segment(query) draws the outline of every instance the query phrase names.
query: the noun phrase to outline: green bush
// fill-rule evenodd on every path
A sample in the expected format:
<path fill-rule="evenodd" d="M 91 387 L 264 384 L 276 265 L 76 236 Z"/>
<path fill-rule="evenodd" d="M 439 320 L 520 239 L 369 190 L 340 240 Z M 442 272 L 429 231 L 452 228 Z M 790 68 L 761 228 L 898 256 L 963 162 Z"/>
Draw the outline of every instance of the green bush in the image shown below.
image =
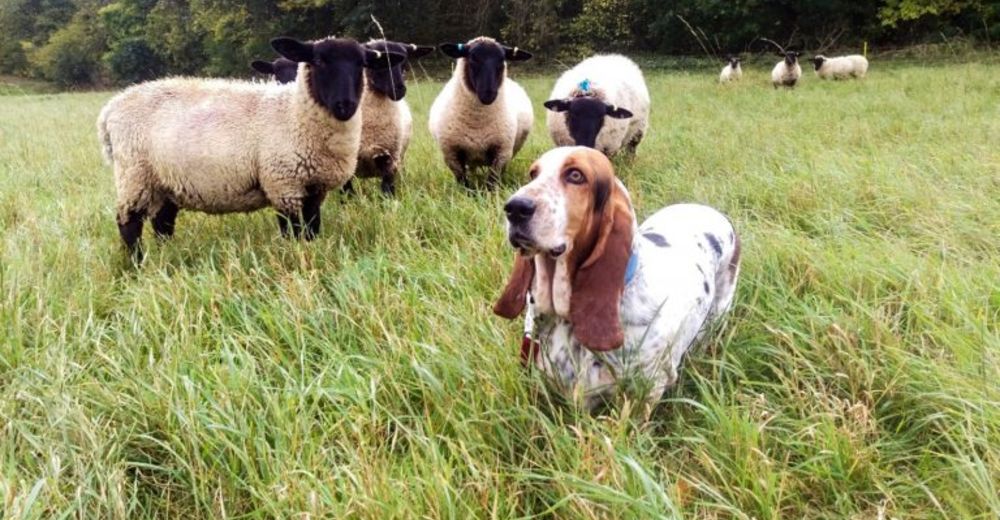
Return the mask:
<path fill-rule="evenodd" d="M 20 42 L 7 40 L 8 41 L 0 41 L 0 74 L 20 74 L 25 72 L 28 67 L 27 57 Z"/>
<path fill-rule="evenodd" d="M 122 84 L 136 83 L 159 77 L 165 73 L 165 64 L 149 44 L 143 38 L 131 38 L 121 42 L 106 58 L 113 81 Z"/>
<path fill-rule="evenodd" d="M 78 12 L 70 23 L 53 34 L 45 45 L 32 55 L 30 61 L 43 78 L 63 86 L 86 85 L 98 84 L 103 75 L 101 59 L 105 46 L 104 32 L 96 17 L 90 12 Z"/>

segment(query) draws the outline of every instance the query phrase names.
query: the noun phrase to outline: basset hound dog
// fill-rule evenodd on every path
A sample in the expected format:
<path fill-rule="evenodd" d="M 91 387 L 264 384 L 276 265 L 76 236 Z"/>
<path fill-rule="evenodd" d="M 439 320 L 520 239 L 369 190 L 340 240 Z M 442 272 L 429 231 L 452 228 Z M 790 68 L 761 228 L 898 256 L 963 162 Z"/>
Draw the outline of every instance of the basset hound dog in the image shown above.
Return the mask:
<path fill-rule="evenodd" d="M 711 325 L 728 311 L 732 303 L 740 267 L 740 241 L 729 219 L 714 209 L 696 204 L 675 204 L 660 210 L 638 226 L 627 189 L 616 177 L 611 162 L 601 153 L 585 147 L 562 147 L 543 154 L 530 169 L 531 181 L 519 189 L 505 204 L 508 239 L 517 252 L 513 272 L 493 311 L 500 316 L 514 320 L 528 307 L 527 322 L 534 318 L 538 348 L 533 362 L 568 399 L 589 409 L 615 395 L 626 384 L 644 383 L 640 398 L 652 406 L 677 379 L 683 356 Z"/>

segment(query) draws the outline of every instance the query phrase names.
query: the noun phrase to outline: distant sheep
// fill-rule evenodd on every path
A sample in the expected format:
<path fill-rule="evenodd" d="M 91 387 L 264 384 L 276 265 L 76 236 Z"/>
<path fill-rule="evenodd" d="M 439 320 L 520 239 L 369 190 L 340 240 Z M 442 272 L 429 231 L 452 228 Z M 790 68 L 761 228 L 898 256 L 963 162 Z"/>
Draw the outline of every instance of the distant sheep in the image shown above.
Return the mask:
<path fill-rule="evenodd" d="M 782 86 L 790 88 L 794 88 L 801 77 L 802 73 L 801 67 L 798 61 L 798 57 L 801 56 L 801 52 L 793 51 L 788 51 L 781 54 L 784 59 L 776 64 L 771 73 L 772 83 L 775 89 Z"/>
<path fill-rule="evenodd" d="M 280 57 L 270 62 L 258 60 L 251 62 L 251 67 L 262 74 L 274 76 L 278 83 L 285 84 L 295 81 L 298 69 L 298 63 L 284 58 Z"/>
<path fill-rule="evenodd" d="M 740 80 L 743 74 L 741 66 L 741 58 L 729 56 L 727 65 L 722 70 L 719 77 L 719 83 L 725 83 Z"/>
<path fill-rule="evenodd" d="M 488 37 L 478 37 L 466 43 L 442 44 L 439 49 L 446 55 L 457 60 L 453 74 L 433 103 L 429 116 L 429 130 L 443 153 L 445 162 L 461 186 L 470 187 L 468 176 L 470 170 L 479 167 L 489 167 L 488 184 L 494 187 L 501 172 L 522 147 L 533 124 L 533 111 L 530 99 L 522 87 L 507 76 L 507 63 L 529 60 L 533 55 L 521 49 L 507 47 Z"/>
<path fill-rule="evenodd" d="M 817 55 L 811 61 L 813 62 L 816 74 L 819 78 L 828 80 L 833 79 L 839 80 L 853 78 L 864 78 L 867 72 L 868 66 L 868 60 L 864 57 L 860 55 L 851 55 L 838 57 L 828 58 L 822 55 Z"/>
<path fill-rule="evenodd" d="M 555 85 L 547 102 L 543 105 L 548 109 L 547 124 L 551 137 L 557 146 L 584 146 L 596 149 L 610 157 L 625 149 L 630 153 L 634 153 L 648 129 L 650 98 L 642 72 L 634 62 L 622 55 L 600 55 L 586 59 L 561 75 Z"/>
<path fill-rule="evenodd" d="M 149 217 L 158 236 L 172 236 L 178 210 L 187 209 L 213 213 L 249 212 L 272 205 L 277 211 L 281 234 L 313 238 L 320 230 L 320 207 L 328 190 L 342 186 L 354 173 L 361 133 L 361 117 L 355 117 L 362 96 L 363 68 L 398 65 L 405 56 L 366 49 L 353 40 L 330 38 L 315 42 L 302 42 L 289 38 L 276 38 L 271 44 L 281 56 L 299 63 L 295 84 L 283 85 L 212 79 L 174 78 L 135 85 L 114 97 L 103 109 L 98 119 L 98 131 L 105 158 L 113 164 L 118 197 L 117 216 L 120 234 L 127 247 L 137 258 L 144 220 Z"/>

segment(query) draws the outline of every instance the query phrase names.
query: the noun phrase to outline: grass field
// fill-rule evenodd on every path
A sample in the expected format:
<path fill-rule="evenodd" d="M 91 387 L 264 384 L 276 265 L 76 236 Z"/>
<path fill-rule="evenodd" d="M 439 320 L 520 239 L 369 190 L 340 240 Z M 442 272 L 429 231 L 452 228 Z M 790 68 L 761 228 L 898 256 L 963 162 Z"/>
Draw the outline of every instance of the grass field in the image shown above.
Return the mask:
<path fill-rule="evenodd" d="M 725 329 L 689 358 L 681 383 L 648 419 L 624 404 L 604 416 L 590 417 L 552 402 L 541 381 L 518 366 L 519 326 L 491 316 L 490 306 L 505 278 L 512 254 L 503 237 L 501 203 L 525 178 L 528 164 L 550 146 L 540 108 L 534 133 L 496 192 L 470 196 L 457 188 L 426 133 L 426 112 L 440 84 L 425 80 L 410 85 L 416 132 L 398 200 L 383 200 L 374 181 L 361 183 L 359 197 L 327 199 L 322 238 L 309 244 L 280 240 L 271 212 L 221 217 L 182 212 L 174 240 L 158 246 L 147 233 L 148 256 L 140 270 L 129 266 L 114 223 L 112 175 L 99 156 L 93 120 L 110 93 L 0 95 L 0 518 L 471 518 L 968 518 L 997 519 L 1000 514 L 1000 87 L 995 64 L 920 66 L 874 62 L 868 81 L 821 84 L 810 72 L 799 90 L 774 92 L 760 67 L 733 88 L 714 85 L 715 73 L 649 72 L 653 129 L 635 161 L 618 169 L 642 218 L 669 203 L 698 200 L 729 213 L 742 234 L 745 252 L 736 306 Z M 524 80 L 538 107 L 548 92 L 552 77 Z"/>

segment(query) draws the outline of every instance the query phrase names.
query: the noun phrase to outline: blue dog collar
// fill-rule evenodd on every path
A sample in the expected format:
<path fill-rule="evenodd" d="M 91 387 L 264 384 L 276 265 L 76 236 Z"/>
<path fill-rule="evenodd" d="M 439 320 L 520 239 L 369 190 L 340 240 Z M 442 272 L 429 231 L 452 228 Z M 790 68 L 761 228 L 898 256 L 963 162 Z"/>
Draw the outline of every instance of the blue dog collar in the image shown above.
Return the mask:
<path fill-rule="evenodd" d="M 625 285 L 628 285 L 634 278 L 637 270 L 638 264 L 638 255 L 633 251 L 630 257 L 626 268 L 625 277 Z"/>

